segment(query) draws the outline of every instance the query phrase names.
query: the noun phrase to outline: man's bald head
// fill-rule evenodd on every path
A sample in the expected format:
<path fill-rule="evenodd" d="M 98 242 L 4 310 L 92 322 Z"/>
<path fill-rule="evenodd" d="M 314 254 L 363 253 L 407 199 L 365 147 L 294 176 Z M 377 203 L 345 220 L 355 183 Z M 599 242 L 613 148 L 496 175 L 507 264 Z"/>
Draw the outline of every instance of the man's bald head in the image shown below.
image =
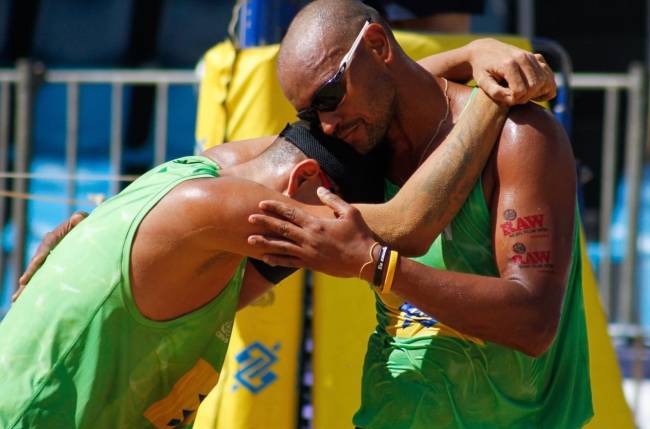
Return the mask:
<path fill-rule="evenodd" d="M 316 0 L 305 6 L 294 18 L 281 44 L 277 66 L 280 83 L 285 93 L 291 100 L 292 96 L 289 82 L 294 76 L 294 70 L 308 73 L 312 78 L 319 74 L 328 75 L 335 69 L 344 54 L 351 46 L 354 40 L 367 20 L 381 24 L 390 35 L 389 26 L 376 10 L 356 0 Z"/>

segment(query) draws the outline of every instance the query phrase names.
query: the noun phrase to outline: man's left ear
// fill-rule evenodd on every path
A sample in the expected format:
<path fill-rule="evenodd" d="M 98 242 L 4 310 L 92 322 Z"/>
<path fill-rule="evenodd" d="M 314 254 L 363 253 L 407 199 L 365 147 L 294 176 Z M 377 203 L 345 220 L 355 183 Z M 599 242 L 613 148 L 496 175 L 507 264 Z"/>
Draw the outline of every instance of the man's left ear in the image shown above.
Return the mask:
<path fill-rule="evenodd" d="M 295 165 L 290 174 L 287 192 L 288 196 L 293 196 L 304 182 L 318 176 L 320 169 L 319 163 L 313 159 L 306 159 Z"/>

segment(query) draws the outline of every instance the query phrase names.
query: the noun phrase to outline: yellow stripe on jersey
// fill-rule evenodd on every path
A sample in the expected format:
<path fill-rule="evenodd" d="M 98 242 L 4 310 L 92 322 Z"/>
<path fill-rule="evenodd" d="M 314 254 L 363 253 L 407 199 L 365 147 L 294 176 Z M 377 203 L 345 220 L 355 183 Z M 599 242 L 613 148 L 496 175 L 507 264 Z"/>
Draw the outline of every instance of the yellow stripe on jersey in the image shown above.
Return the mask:
<path fill-rule="evenodd" d="M 188 425 L 194 421 L 200 403 L 217 384 L 220 374 L 205 360 L 199 359 L 194 367 L 178 380 L 167 397 L 154 403 L 145 411 L 144 416 L 158 429 L 166 429 L 180 425 Z"/>
<path fill-rule="evenodd" d="M 391 292 L 387 294 L 376 294 L 383 304 L 390 319 L 386 326 L 386 333 L 391 336 L 403 338 L 410 338 L 424 336 L 447 336 L 459 338 L 469 342 L 484 345 L 483 340 L 472 336 L 466 335 L 436 320 L 415 307 L 411 306 L 401 298 Z"/>

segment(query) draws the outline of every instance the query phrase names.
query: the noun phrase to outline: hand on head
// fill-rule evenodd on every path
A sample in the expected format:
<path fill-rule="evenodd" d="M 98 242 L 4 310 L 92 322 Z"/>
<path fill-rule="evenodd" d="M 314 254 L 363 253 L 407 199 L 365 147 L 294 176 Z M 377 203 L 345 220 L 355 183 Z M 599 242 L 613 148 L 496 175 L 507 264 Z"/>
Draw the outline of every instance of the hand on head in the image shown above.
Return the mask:
<path fill-rule="evenodd" d="M 375 241 L 373 233 L 365 223 L 358 209 L 350 205 L 331 192 L 322 187 L 318 191 L 318 196 L 323 203 L 332 209 L 335 218 L 323 218 L 311 215 L 303 210 L 278 201 L 261 201 L 260 206 L 264 213 L 249 216 L 249 222 L 267 229 L 267 234 L 250 236 L 248 242 L 253 246 L 264 251 L 265 255 L 263 259 L 267 264 L 293 267 L 305 267 L 340 277 L 352 277 L 358 275 L 360 267 L 366 262 L 368 251 Z"/>

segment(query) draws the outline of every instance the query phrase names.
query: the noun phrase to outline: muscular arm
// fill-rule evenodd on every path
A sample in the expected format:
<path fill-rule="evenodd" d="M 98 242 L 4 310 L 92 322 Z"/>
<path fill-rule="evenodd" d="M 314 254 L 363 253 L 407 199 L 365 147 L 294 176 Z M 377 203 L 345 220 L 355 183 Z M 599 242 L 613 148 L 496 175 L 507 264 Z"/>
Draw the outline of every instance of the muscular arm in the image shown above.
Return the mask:
<path fill-rule="evenodd" d="M 464 333 L 512 347 L 531 355 L 538 355 L 547 349 L 555 336 L 571 260 L 575 207 L 575 168 L 570 146 L 561 128 L 544 112 L 529 106 L 512 114 L 512 119 L 507 123 L 496 158 L 496 184 L 492 203 L 493 239 L 497 266 L 500 274 L 497 278 L 435 270 L 405 258 L 401 258 L 393 288 L 393 292 L 444 323 Z"/>
<path fill-rule="evenodd" d="M 494 191 L 489 196 L 495 257 L 499 278 L 437 270 L 402 257 L 399 261 L 392 292 L 444 323 L 466 334 L 511 347 L 534 356 L 543 353 L 551 343 L 556 333 L 571 257 L 573 235 L 576 185 L 573 159 L 568 141 L 560 126 L 545 112 L 530 104 L 513 113 L 504 130 L 493 166 L 493 177 L 484 177 L 488 183 L 492 178 Z M 357 234 L 366 228 L 359 210 L 328 194 L 324 200 L 339 214 L 336 220 L 322 221 L 306 215 L 297 217 L 289 238 L 294 244 L 260 241 L 259 246 L 267 251 L 266 261 L 277 264 L 306 266 L 314 270 L 329 272 L 332 266 L 341 267 L 353 256 L 345 254 L 345 260 L 339 256 L 342 249 L 352 245 L 357 249 L 370 248 L 373 240 Z M 371 281 L 372 269 L 361 272 L 361 278 Z M 349 265 L 345 276 L 357 276 L 354 265 Z M 277 225 L 269 218 L 264 219 L 271 231 Z M 352 242 L 358 238 L 365 240 L 364 246 Z"/>
<path fill-rule="evenodd" d="M 498 105 L 479 90 L 475 98 L 471 101 L 448 136 L 408 180 L 393 199 L 383 204 L 375 205 L 357 205 L 365 220 L 381 241 L 388 243 L 408 255 L 418 255 L 425 252 L 440 232 L 445 228 L 462 205 L 482 171 L 502 128 L 506 115 L 506 108 Z"/>

